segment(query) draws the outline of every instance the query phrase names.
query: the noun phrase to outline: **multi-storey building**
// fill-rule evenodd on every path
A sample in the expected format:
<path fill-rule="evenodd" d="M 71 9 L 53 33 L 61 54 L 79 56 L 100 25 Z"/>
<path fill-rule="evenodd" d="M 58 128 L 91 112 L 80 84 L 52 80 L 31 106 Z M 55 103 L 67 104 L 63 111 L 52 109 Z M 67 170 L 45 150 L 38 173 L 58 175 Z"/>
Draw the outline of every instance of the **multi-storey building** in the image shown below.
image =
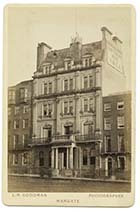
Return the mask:
<path fill-rule="evenodd" d="M 28 80 L 30 81 L 24 81 L 14 86 L 8 88 L 8 156 L 9 158 L 8 163 L 9 173 L 24 173 L 29 172 L 30 162 L 30 153 L 28 144 L 32 137 L 32 92 L 33 94 L 32 87 L 32 80 Z"/>
<path fill-rule="evenodd" d="M 72 40 L 70 45 L 68 48 L 56 50 L 52 50 L 51 47 L 44 43 L 38 44 L 37 53 L 37 69 L 33 77 L 34 102 L 33 103 L 33 136 L 31 144 L 32 150 L 32 165 L 31 169 L 33 173 L 38 173 L 43 172 L 46 174 L 56 176 L 83 176 L 98 177 L 102 168 L 102 158 L 101 151 L 103 143 L 103 120 L 102 97 L 107 95 L 111 92 L 116 92 L 124 90 L 124 75 L 122 61 L 122 43 L 119 38 L 115 36 L 104 26 L 102 29 L 102 40 L 84 45 L 78 35 Z"/>
<path fill-rule="evenodd" d="M 102 154 L 102 160 L 103 168 L 102 166 L 103 175 L 107 177 L 113 176 L 114 177 L 122 179 L 130 179 L 131 171 L 131 116 L 131 94 L 127 92 L 128 93 L 122 93 L 110 95 L 106 97 L 103 98 L 103 119 L 104 117 L 103 124 L 104 122 L 103 137 L 104 141 L 102 147 L 101 156 Z"/>

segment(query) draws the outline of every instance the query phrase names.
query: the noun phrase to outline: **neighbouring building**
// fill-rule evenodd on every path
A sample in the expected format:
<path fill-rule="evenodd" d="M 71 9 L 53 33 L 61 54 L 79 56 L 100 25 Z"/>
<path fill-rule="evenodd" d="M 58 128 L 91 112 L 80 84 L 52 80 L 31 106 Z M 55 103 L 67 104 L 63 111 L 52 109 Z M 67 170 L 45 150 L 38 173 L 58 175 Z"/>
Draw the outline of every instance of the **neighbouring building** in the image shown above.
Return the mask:
<path fill-rule="evenodd" d="M 86 44 L 82 44 L 81 38 L 77 35 L 72 39 L 69 47 L 64 49 L 54 50 L 51 47 L 44 43 L 39 43 L 37 50 L 37 69 L 33 76 L 33 129 L 32 140 L 30 143 L 32 155 L 30 172 L 36 174 L 45 174 L 49 176 L 72 176 L 93 177 L 98 178 L 103 172 L 103 165 L 102 163 L 108 156 L 104 150 L 104 138 L 106 135 L 104 129 L 104 125 L 105 115 L 103 111 L 103 97 L 108 95 L 111 92 L 119 92 L 125 90 L 123 63 L 122 60 L 122 41 L 111 33 L 106 27 L 102 27 L 102 40 Z M 121 157 L 117 157 L 119 166 L 122 166 Z M 104 170 L 104 176 L 110 177 L 111 173 L 107 174 Z M 113 133 L 118 133 L 116 128 Z M 117 120 L 121 122 L 119 115 Z"/>
<path fill-rule="evenodd" d="M 30 81 L 24 81 L 14 86 L 8 88 L 8 165 L 9 173 L 29 173 L 30 167 L 30 160 L 31 154 L 30 149 L 28 145 L 32 137 L 32 106 L 32 80 L 28 80 Z"/>
<path fill-rule="evenodd" d="M 110 177 L 112 176 L 118 179 L 130 179 L 131 175 L 131 94 L 132 93 L 128 92 L 127 93 L 123 92 L 124 93 L 121 93 L 110 95 L 103 97 L 103 138 L 104 142 L 103 142 L 101 154 L 102 156 L 102 175 L 107 176 L 105 177 Z"/>

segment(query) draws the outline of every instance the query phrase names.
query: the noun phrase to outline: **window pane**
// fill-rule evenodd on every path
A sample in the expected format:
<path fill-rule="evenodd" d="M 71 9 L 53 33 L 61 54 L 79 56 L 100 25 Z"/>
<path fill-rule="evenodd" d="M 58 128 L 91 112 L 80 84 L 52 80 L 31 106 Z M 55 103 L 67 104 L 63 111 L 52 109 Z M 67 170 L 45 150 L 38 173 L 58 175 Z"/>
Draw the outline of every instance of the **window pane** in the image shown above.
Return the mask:
<path fill-rule="evenodd" d="M 70 79 L 70 90 L 73 90 L 73 79 Z"/>
<path fill-rule="evenodd" d="M 109 103 L 105 103 L 104 106 L 104 111 L 110 111 L 111 109 L 111 104 Z"/>
<path fill-rule="evenodd" d="M 49 93 L 52 93 L 52 83 L 50 81 L 49 86 Z"/>
<path fill-rule="evenodd" d="M 73 101 L 70 101 L 69 104 L 69 111 L 72 115 L 73 111 Z"/>
<path fill-rule="evenodd" d="M 88 88 L 88 77 L 84 77 L 84 87 L 85 89 Z"/>
<path fill-rule="evenodd" d="M 64 114 L 67 114 L 68 112 L 68 102 L 64 102 Z"/>
<path fill-rule="evenodd" d="M 104 118 L 104 129 L 107 130 L 111 130 L 111 119 L 109 118 Z"/>
<path fill-rule="evenodd" d="M 90 88 L 93 87 L 93 76 L 89 76 L 89 86 Z"/>
<path fill-rule="evenodd" d="M 122 128 L 124 128 L 124 116 L 120 116 L 118 117 L 117 118 L 117 125 L 119 129 Z"/>
<path fill-rule="evenodd" d="M 64 80 L 64 91 L 67 91 L 68 89 L 68 80 Z"/>
<path fill-rule="evenodd" d="M 47 83 L 44 83 L 44 94 L 47 94 Z"/>
<path fill-rule="evenodd" d="M 88 110 L 88 100 L 86 99 L 84 99 L 84 112 L 87 112 Z"/>

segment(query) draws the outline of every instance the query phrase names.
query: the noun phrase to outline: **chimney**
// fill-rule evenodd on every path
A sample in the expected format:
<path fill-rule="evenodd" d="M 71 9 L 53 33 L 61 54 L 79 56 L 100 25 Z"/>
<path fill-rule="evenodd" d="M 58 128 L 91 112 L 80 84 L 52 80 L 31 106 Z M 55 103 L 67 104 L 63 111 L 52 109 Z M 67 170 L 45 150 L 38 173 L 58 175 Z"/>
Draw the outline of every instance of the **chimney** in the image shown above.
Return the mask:
<path fill-rule="evenodd" d="M 44 60 L 47 54 L 52 48 L 50 46 L 43 42 L 39 43 L 38 42 L 37 53 L 37 72 L 39 70 L 40 66 Z"/>

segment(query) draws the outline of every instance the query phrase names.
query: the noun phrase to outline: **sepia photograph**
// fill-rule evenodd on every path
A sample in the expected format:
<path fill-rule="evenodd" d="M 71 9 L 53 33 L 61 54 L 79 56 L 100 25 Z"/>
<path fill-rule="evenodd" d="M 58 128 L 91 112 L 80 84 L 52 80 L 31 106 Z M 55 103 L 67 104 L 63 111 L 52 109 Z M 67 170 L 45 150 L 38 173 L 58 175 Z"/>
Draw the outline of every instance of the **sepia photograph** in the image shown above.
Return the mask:
<path fill-rule="evenodd" d="M 4 149 L 6 153 L 4 157 L 4 185 L 5 200 L 10 204 L 20 204 L 19 199 L 24 199 L 21 204 L 30 204 L 28 200 L 23 197 L 36 196 L 31 204 L 39 204 L 37 199 L 43 197 L 41 205 L 65 205 L 77 204 L 76 206 L 96 205 L 103 206 L 107 205 L 128 206 L 133 203 L 133 194 L 134 170 L 133 166 L 134 150 L 134 98 L 135 64 L 134 50 L 135 30 L 134 8 L 128 5 L 18 5 L 6 5 L 4 13 L 4 81 L 5 85 L 4 90 L 5 107 L 4 116 L 5 125 Z M 106 203 L 104 198 L 108 199 Z M 98 200 L 95 202 L 96 196 Z"/>

